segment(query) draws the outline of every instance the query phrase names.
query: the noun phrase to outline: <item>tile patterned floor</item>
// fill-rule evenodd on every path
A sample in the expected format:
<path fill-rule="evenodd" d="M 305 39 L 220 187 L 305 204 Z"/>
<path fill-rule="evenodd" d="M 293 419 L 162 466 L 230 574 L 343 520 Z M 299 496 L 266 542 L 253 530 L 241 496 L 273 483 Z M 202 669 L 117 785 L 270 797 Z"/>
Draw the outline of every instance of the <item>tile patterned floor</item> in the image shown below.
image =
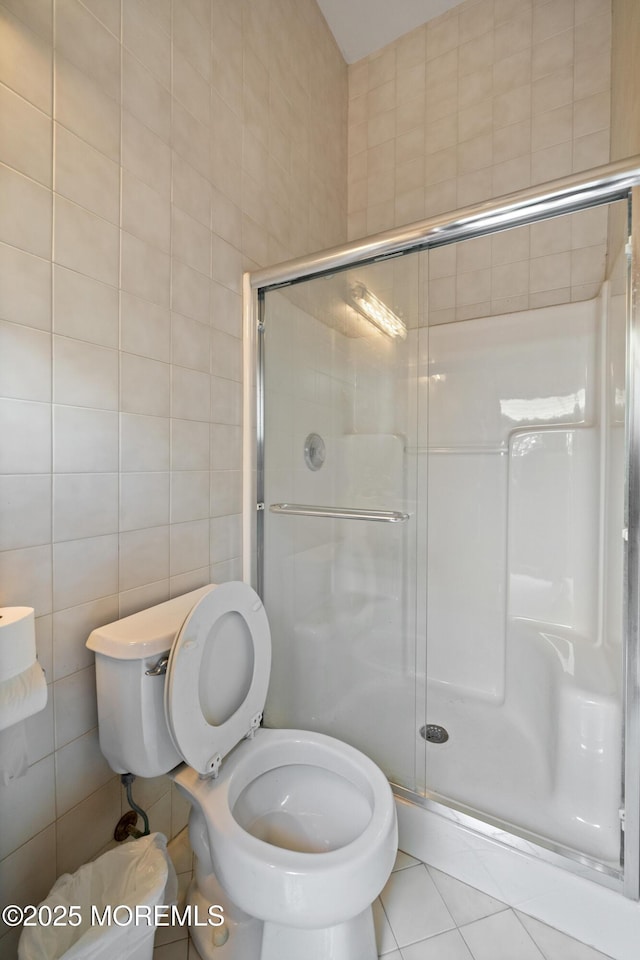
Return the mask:
<path fill-rule="evenodd" d="M 392 876 L 373 907 L 379 955 L 384 960 L 609 960 L 603 954 L 538 921 L 510 908 L 505 904 L 399 851 Z M 188 939 L 184 928 L 164 928 L 157 932 L 153 960 L 200 960 L 199 955 Z M 184 896 L 190 879 L 191 857 L 185 832 L 170 848 L 179 877 L 180 893 Z"/>

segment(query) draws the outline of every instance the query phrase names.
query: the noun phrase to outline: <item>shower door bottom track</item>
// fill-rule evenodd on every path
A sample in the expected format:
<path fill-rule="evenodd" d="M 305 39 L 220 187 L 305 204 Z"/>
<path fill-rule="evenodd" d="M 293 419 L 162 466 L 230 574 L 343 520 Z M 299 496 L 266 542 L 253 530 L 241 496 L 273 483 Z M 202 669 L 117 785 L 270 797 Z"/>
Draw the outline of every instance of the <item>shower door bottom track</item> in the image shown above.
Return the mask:
<path fill-rule="evenodd" d="M 619 892 L 623 890 L 623 868 L 597 861 L 574 850 L 519 829 L 512 824 L 484 815 L 480 817 L 478 813 L 437 794 L 428 791 L 423 795 L 390 781 L 395 798 L 424 809 L 494 842 L 548 863 Z"/>

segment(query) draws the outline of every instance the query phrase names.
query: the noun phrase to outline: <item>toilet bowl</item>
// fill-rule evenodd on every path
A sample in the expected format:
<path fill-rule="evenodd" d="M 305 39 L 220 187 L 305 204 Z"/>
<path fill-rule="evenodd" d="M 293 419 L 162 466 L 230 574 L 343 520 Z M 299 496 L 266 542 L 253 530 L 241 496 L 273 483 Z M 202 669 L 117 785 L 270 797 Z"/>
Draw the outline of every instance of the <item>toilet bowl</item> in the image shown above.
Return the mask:
<path fill-rule="evenodd" d="M 114 770 L 150 777 L 167 772 L 192 805 L 189 829 L 197 864 L 188 900 L 204 917 L 211 903 L 224 907 L 225 930 L 195 925 L 190 930 L 203 959 L 226 960 L 373 960 L 377 957 L 371 906 L 391 873 L 397 846 L 396 810 L 389 785 L 379 768 L 359 751 L 331 737 L 307 731 L 265 729 L 259 726 L 268 686 L 271 653 L 268 621 L 260 599 L 248 585 L 238 582 L 206 587 L 93 631 L 86 645 L 95 651 L 101 749 Z"/>

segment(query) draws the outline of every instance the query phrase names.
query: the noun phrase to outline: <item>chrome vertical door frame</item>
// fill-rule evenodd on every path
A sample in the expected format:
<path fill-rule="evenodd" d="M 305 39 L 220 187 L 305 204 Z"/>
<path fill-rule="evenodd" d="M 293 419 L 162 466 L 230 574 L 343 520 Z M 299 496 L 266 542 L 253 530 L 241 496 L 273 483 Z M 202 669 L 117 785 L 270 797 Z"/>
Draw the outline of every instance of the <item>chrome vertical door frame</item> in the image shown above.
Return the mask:
<path fill-rule="evenodd" d="M 640 898 L 640 606 L 640 185 L 631 188 L 631 234 L 630 239 L 627 304 L 628 316 L 627 339 L 627 493 L 626 514 L 627 534 L 624 571 L 625 583 L 625 739 L 623 878 L 625 896 L 636 900 Z"/>
<path fill-rule="evenodd" d="M 262 364 L 258 349 L 259 300 L 258 289 L 252 285 L 250 273 L 244 273 L 243 278 L 243 580 L 255 586 L 258 581 L 258 555 L 262 553 L 262 530 L 258 531 L 256 519 L 258 462 L 263 473 L 264 430 L 263 418 L 258 415 L 258 401 L 263 402 Z"/>
<path fill-rule="evenodd" d="M 481 236 L 631 197 L 633 238 L 628 301 L 629 306 L 627 428 L 627 541 L 625 547 L 624 621 L 625 627 L 625 697 L 624 870 L 622 880 L 617 882 L 629 899 L 640 899 L 640 155 L 420 222 L 244 275 L 244 417 L 243 575 L 247 582 L 260 585 L 262 560 L 264 424 L 264 390 L 261 310 L 266 290 L 393 256 Z M 565 859 L 567 869 L 572 870 L 572 860 Z"/>

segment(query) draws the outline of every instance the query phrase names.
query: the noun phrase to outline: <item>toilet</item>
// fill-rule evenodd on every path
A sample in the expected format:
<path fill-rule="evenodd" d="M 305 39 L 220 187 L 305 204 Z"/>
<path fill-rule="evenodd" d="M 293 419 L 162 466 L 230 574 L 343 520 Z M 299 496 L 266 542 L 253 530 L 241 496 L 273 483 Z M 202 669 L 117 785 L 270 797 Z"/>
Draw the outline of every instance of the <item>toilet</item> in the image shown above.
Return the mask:
<path fill-rule="evenodd" d="M 388 782 L 378 767 L 359 751 L 331 737 L 307 731 L 266 729 L 260 726 L 269 680 L 271 657 L 270 631 L 266 613 L 258 595 L 244 582 L 232 582 L 205 587 L 92 631 L 86 645 L 95 652 L 100 746 L 113 771 L 151 778 L 167 773 L 191 803 L 189 830 L 196 861 L 188 902 L 191 908 L 191 935 L 203 960 L 372 960 L 377 957 L 371 905 L 388 880 L 397 852 L 397 827 L 394 801 Z M 221 905 L 226 920 L 223 926 L 207 925 L 207 911 L 211 905 Z"/>

